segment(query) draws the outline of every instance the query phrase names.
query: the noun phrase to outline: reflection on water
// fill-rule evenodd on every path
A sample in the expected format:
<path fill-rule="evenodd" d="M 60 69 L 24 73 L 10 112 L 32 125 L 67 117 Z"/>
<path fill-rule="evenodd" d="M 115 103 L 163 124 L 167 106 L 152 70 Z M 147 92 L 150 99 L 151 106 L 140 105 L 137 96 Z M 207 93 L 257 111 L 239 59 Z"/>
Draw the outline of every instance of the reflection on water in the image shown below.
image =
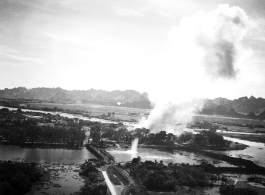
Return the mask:
<path fill-rule="evenodd" d="M 107 150 L 110 154 L 114 156 L 117 162 L 125 162 L 130 161 L 134 158 L 138 156 L 140 156 L 142 160 L 142 161 L 149 160 L 153 161 L 157 160 L 159 162 L 162 160 L 164 164 L 167 164 L 171 162 L 174 163 L 182 163 L 195 164 L 199 164 L 203 161 L 206 160 L 212 163 L 214 159 L 204 156 L 199 156 L 193 153 L 182 151 L 175 150 L 171 152 L 156 149 L 148 148 L 138 148 L 138 152 L 137 154 L 133 153 L 131 153 L 129 149 L 123 148 L 107 148 Z M 221 161 L 216 165 L 219 166 L 233 166 L 228 164 L 225 162 L 221 162 Z"/>
<path fill-rule="evenodd" d="M 18 146 L 4 145 L 0 145 L 0 160 L 12 160 L 13 158 L 18 157 L 22 158 L 27 162 L 38 162 L 59 163 L 75 163 L 79 164 L 84 162 L 87 159 L 91 158 L 95 158 L 95 156 L 88 151 L 88 150 L 84 148 L 80 150 L 58 149 L 51 149 L 29 148 L 21 148 Z"/>
<path fill-rule="evenodd" d="M 235 138 L 225 137 L 224 135 L 224 139 L 235 142 L 241 143 L 250 146 L 243 150 L 235 150 L 223 152 L 219 152 L 222 153 L 223 153 L 229 156 L 237 157 L 242 156 L 243 159 L 245 157 L 241 155 L 249 155 L 254 158 L 248 158 L 246 159 L 250 160 L 259 165 L 265 167 L 265 154 L 264 150 L 265 146 L 264 143 L 259 143 L 245 140 L 237 139 L 239 138 Z"/>

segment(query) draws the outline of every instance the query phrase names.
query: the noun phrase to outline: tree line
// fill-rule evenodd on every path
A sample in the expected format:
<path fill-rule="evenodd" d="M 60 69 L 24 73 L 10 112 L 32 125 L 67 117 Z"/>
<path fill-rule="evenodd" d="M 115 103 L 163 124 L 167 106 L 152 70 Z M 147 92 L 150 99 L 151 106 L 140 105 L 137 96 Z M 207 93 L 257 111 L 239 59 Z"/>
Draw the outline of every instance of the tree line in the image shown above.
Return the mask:
<path fill-rule="evenodd" d="M 29 119 L 25 117 L 22 113 L 18 112 L 10 112 L 7 110 L 1 110 L 0 115 L 0 119 L 2 119 L 0 122 L 0 139 L 4 143 L 23 145 L 26 144 L 34 144 L 53 145 L 57 145 L 65 147 L 74 147 L 78 148 L 82 146 L 85 139 L 86 138 L 85 133 L 81 128 L 84 124 L 77 124 L 72 121 L 73 119 L 69 121 L 68 125 L 42 126 L 38 126 L 38 121 L 33 119 Z M 87 124 L 91 124 L 89 121 Z"/>

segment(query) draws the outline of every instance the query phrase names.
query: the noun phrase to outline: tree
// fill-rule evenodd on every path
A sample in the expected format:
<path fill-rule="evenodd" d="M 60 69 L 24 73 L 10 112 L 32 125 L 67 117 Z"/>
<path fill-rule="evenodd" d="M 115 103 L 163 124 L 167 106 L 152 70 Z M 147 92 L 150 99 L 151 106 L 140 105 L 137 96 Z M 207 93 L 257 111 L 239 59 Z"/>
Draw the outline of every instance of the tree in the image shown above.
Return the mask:
<path fill-rule="evenodd" d="M 9 112 L 9 109 L 7 108 L 2 108 L 0 111 L 3 112 Z"/>
<path fill-rule="evenodd" d="M 202 146 L 210 145 L 215 146 L 223 146 L 225 145 L 225 141 L 222 135 L 220 135 L 213 131 L 204 131 L 206 130 L 202 131 L 201 130 L 200 134 L 196 134 L 194 141 L 194 143 L 199 145 Z"/>
<path fill-rule="evenodd" d="M 133 158 L 132 160 L 132 164 L 136 164 L 140 162 L 141 160 L 140 156 L 136 157 L 138 158 Z"/>
<path fill-rule="evenodd" d="M 178 139 L 180 141 L 178 142 L 184 143 L 189 141 L 193 138 L 193 134 L 190 132 L 184 132 L 184 133 L 180 135 Z"/>
<path fill-rule="evenodd" d="M 200 134 L 196 134 L 194 141 L 194 143 L 200 146 L 206 146 L 208 144 L 208 140 L 207 136 Z"/>
<path fill-rule="evenodd" d="M 91 125 L 90 136 L 93 140 L 95 143 L 99 143 L 101 140 L 101 129 L 100 125 L 93 125 L 92 127 Z"/>
<path fill-rule="evenodd" d="M 149 129 L 143 128 L 137 128 L 132 132 L 134 136 L 135 137 L 139 138 L 139 142 L 142 143 L 146 141 L 147 141 L 148 135 L 150 131 Z"/>

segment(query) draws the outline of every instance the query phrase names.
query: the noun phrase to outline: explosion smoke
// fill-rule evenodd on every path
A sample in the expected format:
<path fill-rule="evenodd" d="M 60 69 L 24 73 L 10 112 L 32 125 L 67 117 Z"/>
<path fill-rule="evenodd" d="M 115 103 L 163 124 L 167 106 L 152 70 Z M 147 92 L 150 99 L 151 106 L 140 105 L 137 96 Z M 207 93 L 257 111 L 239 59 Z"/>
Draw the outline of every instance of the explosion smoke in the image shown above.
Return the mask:
<path fill-rule="evenodd" d="M 218 9 L 203 17 L 209 23 L 204 28 L 211 31 L 210 37 L 205 31 L 200 32 L 197 38 L 198 45 L 202 47 L 205 51 L 204 64 L 208 75 L 213 77 L 228 78 L 235 78 L 237 71 L 235 68 L 235 64 L 240 44 L 248 29 L 249 22 L 247 16 L 243 10 L 237 7 L 231 7 L 230 9 L 228 5 L 218 6 Z"/>
<path fill-rule="evenodd" d="M 179 27 L 173 27 L 169 33 L 169 39 L 172 46 L 171 51 L 174 57 L 173 63 L 165 65 L 161 74 L 167 75 L 167 79 L 163 79 L 156 90 L 150 93 L 150 100 L 154 103 L 154 108 L 147 119 L 139 123 L 154 132 L 165 130 L 172 133 L 179 134 L 185 129 L 186 125 L 192 118 L 195 113 L 203 108 L 204 103 L 203 98 L 208 95 L 214 92 L 216 82 L 224 83 L 231 80 L 235 80 L 239 70 L 238 65 L 239 57 L 244 54 L 244 49 L 242 45 L 242 40 L 251 26 L 247 15 L 240 7 L 229 7 L 229 5 L 221 5 L 216 9 L 207 14 L 200 12 L 195 17 L 187 18 L 183 18 L 180 22 Z"/>

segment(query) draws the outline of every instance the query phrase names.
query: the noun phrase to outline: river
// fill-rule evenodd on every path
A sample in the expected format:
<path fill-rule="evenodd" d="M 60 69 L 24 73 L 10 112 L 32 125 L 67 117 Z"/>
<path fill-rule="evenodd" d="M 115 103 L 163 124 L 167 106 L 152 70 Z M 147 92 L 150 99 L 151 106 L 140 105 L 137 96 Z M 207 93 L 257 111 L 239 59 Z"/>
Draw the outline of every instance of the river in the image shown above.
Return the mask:
<path fill-rule="evenodd" d="M 57 188 L 52 186 L 44 185 L 40 190 L 34 191 L 33 195 L 37 195 L 46 192 L 57 194 L 70 194 L 76 192 L 84 183 L 84 179 L 80 177 L 78 173 L 72 170 L 78 169 L 79 165 L 89 158 L 96 158 L 87 149 L 83 148 L 79 150 L 63 149 L 51 149 L 29 148 L 22 148 L 18 146 L 4 145 L 0 145 L 0 160 L 11 160 L 18 157 L 22 159 L 26 162 L 36 162 L 46 164 L 53 167 L 48 167 L 54 169 L 54 183 L 61 185 L 61 188 Z M 214 163 L 214 159 L 207 157 L 198 155 L 194 153 L 182 151 L 173 151 L 169 152 L 161 149 L 146 148 L 140 147 L 137 151 L 132 153 L 130 149 L 120 148 L 112 148 L 107 148 L 107 151 L 115 157 L 117 162 L 127 162 L 138 156 L 140 156 L 143 161 L 150 160 L 159 162 L 162 160 L 164 164 L 168 164 L 169 162 L 176 163 L 200 164 L 204 160 Z M 265 166 L 265 159 L 264 144 L 235 138 L 224 137 L 225 139 L 248 145 L 249 147 L 243 150 L 235 151 L 222 151 L 218 152 L 231 156 L 246 158 L 253 161 L 260 166 Z M 23 109 L 21 110 L 25 112 L 34 112 L 49 113 L 54 115 L 58 114 L 64 117 L 73 118 L 78 118 L 84 120 L 98 121 L 104 123 L 117 123 L 116 121 L 104 120 L 104 119 L 84 117 L 80 115 L 71 114 L 59 112 L 53 112 L 37 110 Z M 232 166 L 225 162 L 217 161 L 215 166 Z M 136 123 L 125 123 L 129 127 L 133 127 Z M 6 107 L 11 110 L 17 110 L 17 108 L 12 108 Z M 0 109 L 5 107 L 0 105 Z M 57 177 L 59 174 L 61 177 Z M 251 155 L 251 157 L 246 155 Z M 56 164 L 58 165 L 51 165 Z"/>
<path fill-rule="evenodd" d="M 141 147 L 137 149 L 137 152 L 133 152 L 132 153 L 130 149 L 122 148 L 107 148 L 106 150 L 115 157 L 116 161 L 119 162 L 125 162 L 130 161 L 134 158 L 139 156 L 142 160 L 142 161 L 146 161 L 147 160 L 160 162 L 162 160 L 164 164 L 167 164 L 171 162 L 174 163 L 184 163 L 193 164 L 197 165 L 202 163 L 201 162 L 206 160 L 207 161 L 211 163 L 215 163 L 216 166 L 225 167 L 233 167 L 233 165 L 231 165 L 223 161 L 217 161 L 214 159 L 209 157 L 198 155 L 194 153 L 184 151 L 176 150 L 170 152 L 162 149 L 147 148 Z"/>
<path fill-rule="evenodd" d="M 60 162 L 79 163 L 83 161 L 86 157 L 92 155 L 87 152 L 83 152 L 87 149 L 79 150 L 73 150 L 75 152 L 69 152 L 72 150 L 59 149 L 29 149 L 21 148 L 14 146 L 0 146 L 0 159 L 10 159 L 13 157 L 22 157 L 26 160 L 38 162 L 42 158 L 48 162 Z M 151 160 L 163 160 L 164 162 L 168 162 L 172 161 L 175 162 L 184 163 L 197 164 L 199 160 L 203 159 L 207 159 L 207 157 L 199 158 L 196 154 L 176 151 L 172 153 L 156 150 L 158 149 L 138 148 L 138 154 L 142 159 Z M 264 144 L 250 141 L 243 140 L 235 138 L 231 138 L 224 136 L 225 139 L 248 145 L 249 147 L 243 150 L 225 151 L 217 151 L 220 153 L 236 157 L 246 158 L 253 161 L 257 164 L 261 166 L 265 166 L 265 159 Z M 58 114 L 61 116 L 71 118 L 78 118 L 84 120 L 88 120 L 100 122 L 105 123 L 118 123 L 114 121 L 95 118 L 84 117 L 80 115 L 60 112 L 51 112 L 47 111 L 26 109 L 22 109 L 22 111 L 27 112 L 34 112 L 49 113 L 54 115 Z M 117 161 L 126 161 L 130 160 L 134 157 L 126 150 L 130 149 L 122 149 L 110 148 L 106 149 L 117 158 Z M 124 124 L 128 127 L 132 127 L 136 125 L 135 123 L 130 123 L 128 122 Z M 17 108 L 5 107 L 12 110 L 17 110 Z M 250 158 L 246 155 L 250 155 L 254 158 Z M 3 152 L 8 149 L 8 152 Z M 4 107 L 0 106 L 0 109 Z M 28 155 L 31 158 L 27 158 Z M 73 155 L 74 158 L 70 157 Z M 32 157 L 35 155 L 37 157 Z"/>
<path fill-rule="evenodd" d="M 90 158 L 94 158 L 96 157 L 92 154 L 85 148 L 79 150 L 65 149 L 52 149 L 30 148 L 22 148 L 18 146 L 6 145 L 0 145 L 0 160 L 11 160 L 18 157 L 19 158 L 24 159 L 25 162 L 52 163 L 58 163 L 71 164 L 75 163 L 79 164 L 84 163 L 85 160 Z"/>
<path fill-rule="evenodd" d="M 253 161 L 257 165 L 265 167 L 265 144 L 251 141 L 243 140 L 236 138 L 232 138 L 224 136 L 224 139 L 235 142 L 241 143 L 250 146 L 243 150 L 234 150 L 222 152 L 219 153 L 223 153 L 229 156 L 238 157 L 246 159 Z"/>

